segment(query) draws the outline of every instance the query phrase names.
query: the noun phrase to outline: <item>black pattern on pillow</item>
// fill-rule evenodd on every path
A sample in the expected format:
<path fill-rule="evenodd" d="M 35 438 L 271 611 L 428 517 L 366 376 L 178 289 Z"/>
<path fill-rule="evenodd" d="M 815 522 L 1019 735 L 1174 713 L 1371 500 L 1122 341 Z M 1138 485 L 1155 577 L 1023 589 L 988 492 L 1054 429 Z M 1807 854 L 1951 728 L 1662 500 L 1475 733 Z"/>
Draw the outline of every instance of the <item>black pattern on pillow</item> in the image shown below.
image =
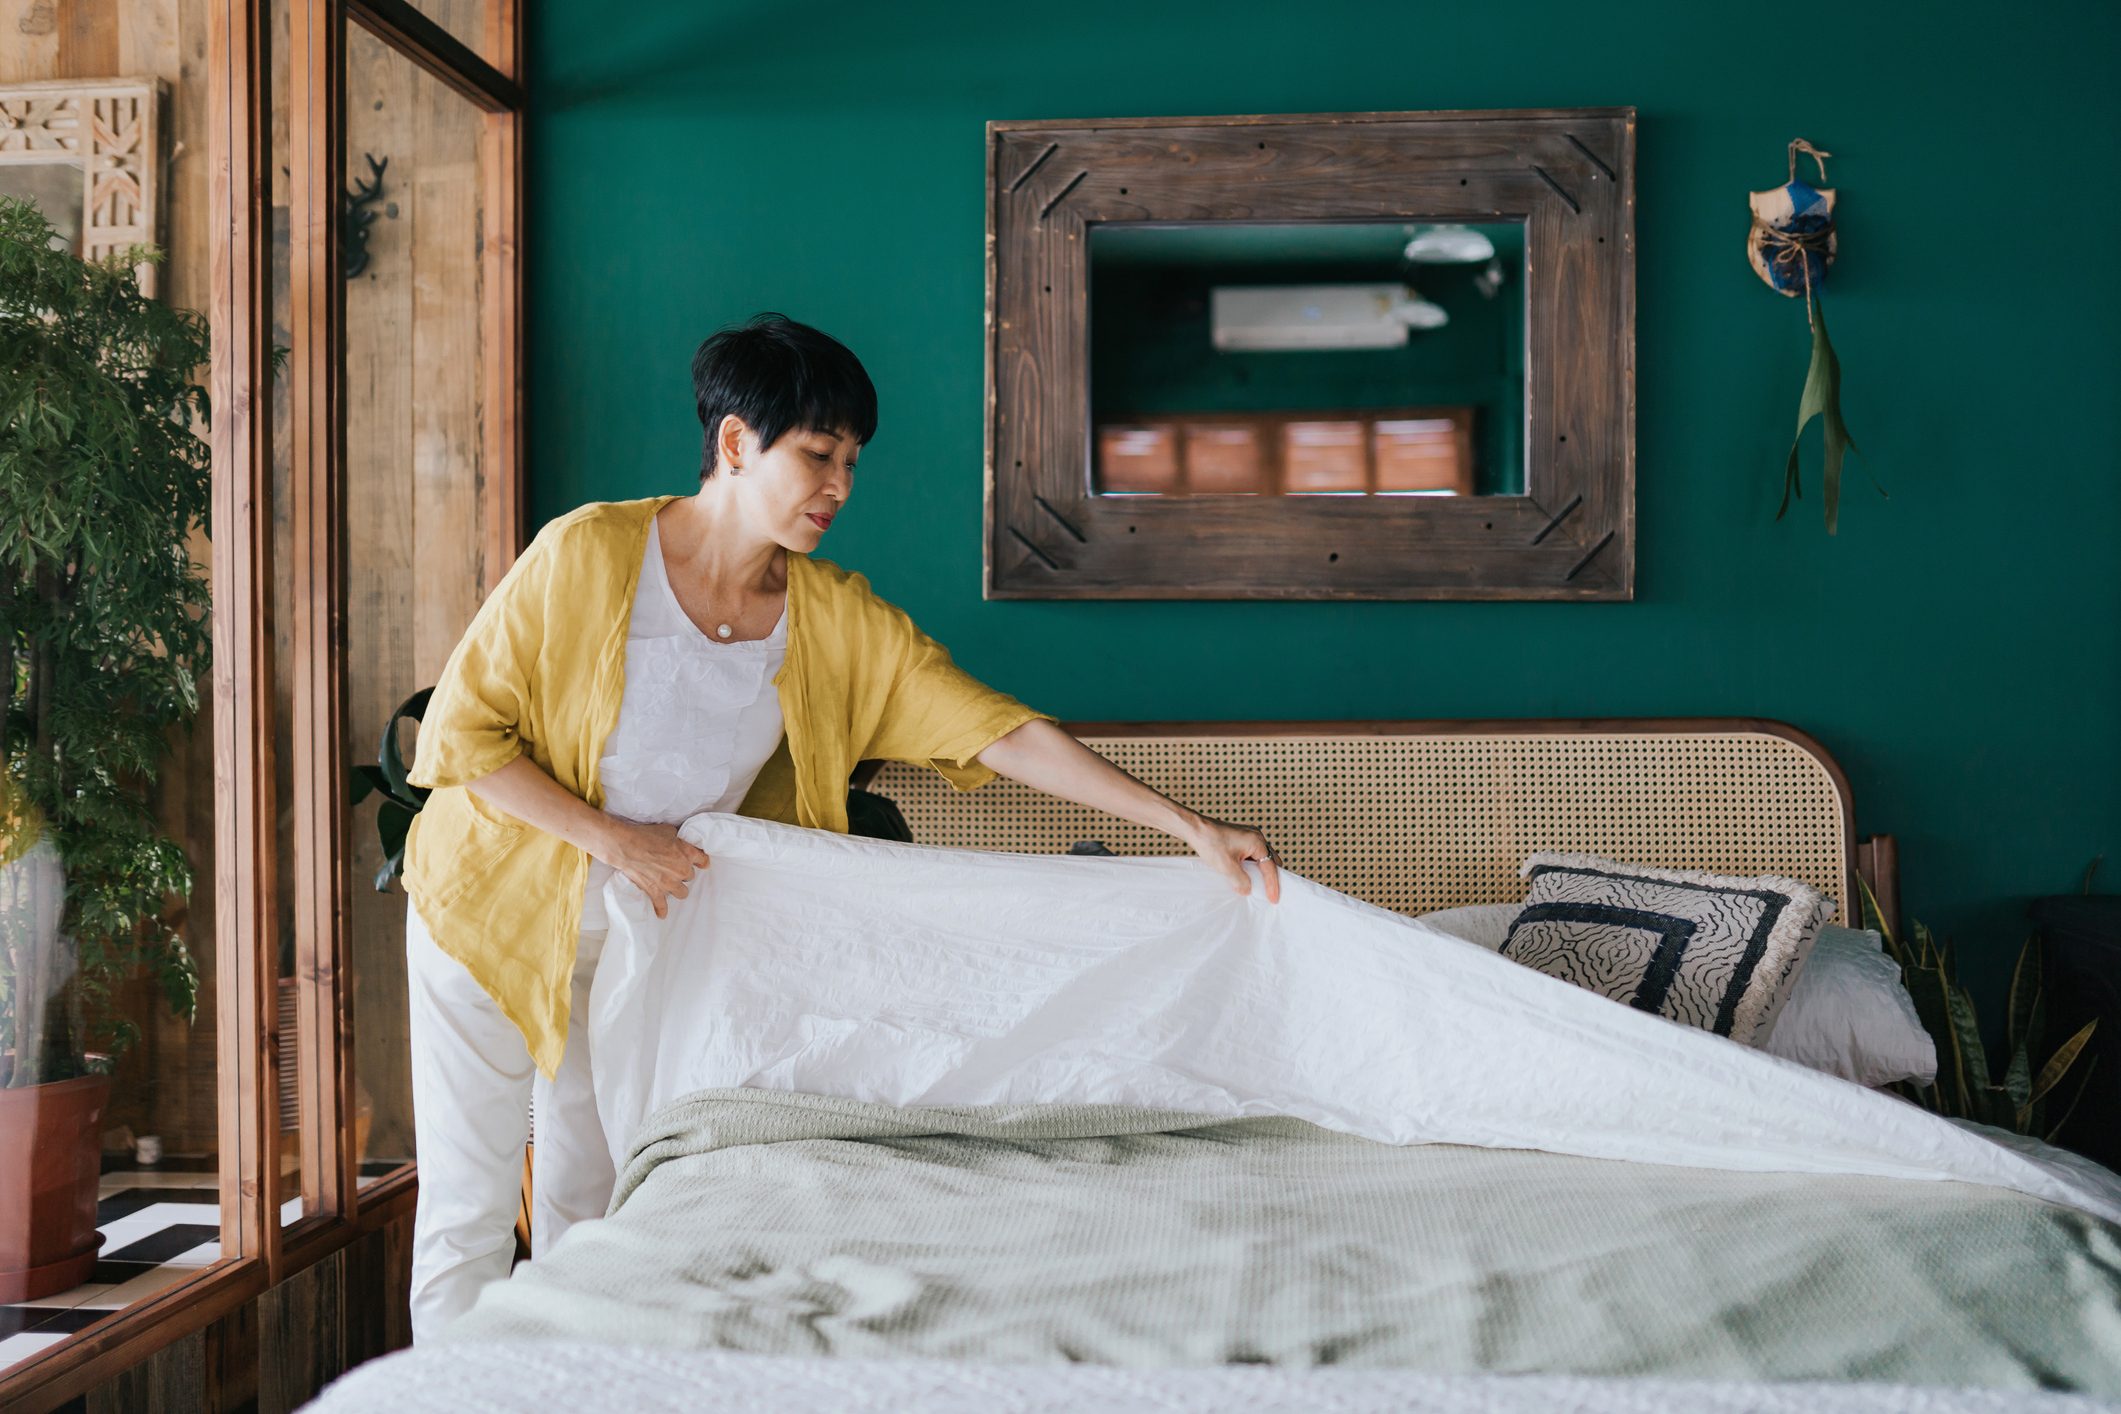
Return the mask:
<path fill-rule="evenodd" d="M 1525 904 L 1499 951 L 1524 965 L 1641 1009 L 1754 1046 L 1765 1041 L 1835 903 L 1801 882 L 1776 876 L 1741 878 L 1626 864 L 1590 855 L 1541 852 L 1528 857 L 1520 872 L 1533 882 Z"/>

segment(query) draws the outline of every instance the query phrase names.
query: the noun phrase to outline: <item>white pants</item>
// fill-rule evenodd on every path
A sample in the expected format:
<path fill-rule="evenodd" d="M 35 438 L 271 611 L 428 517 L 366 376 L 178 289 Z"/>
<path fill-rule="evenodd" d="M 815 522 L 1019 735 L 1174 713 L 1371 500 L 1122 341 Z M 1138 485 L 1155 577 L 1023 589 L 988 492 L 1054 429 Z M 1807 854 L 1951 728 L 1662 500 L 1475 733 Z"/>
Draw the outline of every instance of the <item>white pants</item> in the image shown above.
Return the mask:
<path fill-rule="evenodd" d="M 571 984 L 571 1013 L 565 1052 L 554 1080 L 538 1074 L 521 1033 L 463 966 L 438 948 L 414 907 L 407 905 L 407 954 L 416 1152 L 419 1174 L 411 1275 L 411 1322 L 415 1342 L 430 1337 L 471 1306 L 483 1285 L 506 1277 L 511 1267 L 530 1106 L 535 1108 L 532 1256 L 541 1256 L 575 1222 L 604 1216 L 616 1179 L 596 1109 L 586 1025 L 589 992 L 605 937 L 603 929 L 581 933 Z"/>

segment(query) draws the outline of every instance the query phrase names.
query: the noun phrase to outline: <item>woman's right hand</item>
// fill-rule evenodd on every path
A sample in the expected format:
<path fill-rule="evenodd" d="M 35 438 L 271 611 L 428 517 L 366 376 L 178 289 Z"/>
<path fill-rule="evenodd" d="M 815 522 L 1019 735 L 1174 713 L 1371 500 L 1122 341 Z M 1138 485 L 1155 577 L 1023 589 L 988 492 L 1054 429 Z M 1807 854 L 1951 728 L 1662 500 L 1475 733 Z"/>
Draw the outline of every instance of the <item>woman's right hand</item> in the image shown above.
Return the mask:
<path fill-rule="evenodd" d="M 667 917 L 667 897 L 686 897 L 694 869 L 709 866 L 710 855 L 679 836 L 677 824 L 637 823 L 609 815 L 609 829 L 601 851 L 591 853 L 635 884 L 648 898 L 658 918 Z"/>

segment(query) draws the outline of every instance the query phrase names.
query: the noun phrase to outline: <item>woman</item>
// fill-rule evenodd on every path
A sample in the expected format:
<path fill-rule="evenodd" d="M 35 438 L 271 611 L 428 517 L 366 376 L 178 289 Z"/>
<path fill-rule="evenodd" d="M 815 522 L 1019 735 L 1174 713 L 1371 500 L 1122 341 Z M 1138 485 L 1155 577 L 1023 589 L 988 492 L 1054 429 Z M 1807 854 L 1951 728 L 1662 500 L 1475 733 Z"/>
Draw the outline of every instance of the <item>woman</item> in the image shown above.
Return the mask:
<path fill-rule="evenodd" d="M 710 858 L 676 834 L 689 815 L 720 810 L 846 833 L 848 777 L 863 758 L 927 763 L 964 791 L 1004 773 L 1035 788 L 1171 834 L 1249 893 L 1244 860 L 1257 861 L 1269 902 L 1280 899 L 1274 854 L 1259 832 L 1192 812 L 1078 744 L 1053 718 L 972 679 L 901 610 L 872 594 L 866 578 L 811 554 L 851 494 L 857 457 L 876 429 L 876 392 L 856 357 L 835 339 L 774 314 L 709 337 L 692 364 L 705 441 L 697 493 L 584 506 L 547 524 L 485 602 L 446 665 L 421 725 L 411 782 L 433 790 L 408 839 L 405 869 L 416 1139 L 421 1178 L 413 1260 L 412 1317 L 416 1340 L 434 1334 L 509 1268 L 529 1103 L 536 1109 L 533 1242 L 541 1253 L 574 1221 L 603 1215 L 615 1179 L 595 1111 L 582 1014 L 604 937 L 602 885 L 621 874 L 663 914 Z"/>

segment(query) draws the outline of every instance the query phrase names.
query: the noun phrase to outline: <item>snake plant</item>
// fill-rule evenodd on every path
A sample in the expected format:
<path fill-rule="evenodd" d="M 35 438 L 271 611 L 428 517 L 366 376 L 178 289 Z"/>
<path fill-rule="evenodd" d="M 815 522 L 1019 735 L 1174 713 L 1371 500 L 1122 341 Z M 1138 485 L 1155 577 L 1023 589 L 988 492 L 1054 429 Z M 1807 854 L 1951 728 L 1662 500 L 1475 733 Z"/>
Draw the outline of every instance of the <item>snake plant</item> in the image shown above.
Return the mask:
<path fill-rule="evenodd" d="M 1887 952 L 1899 965 L 1920 1019 L 1937 1046 L 1938 1068 L 1935 1083 L 1924 1087 L 1898 1081 L 1892 1089 L 1935 1112 L 2053 1141 L 2083 1095 L 2093 1062 L 2087 1062 L 2068 1107 L 2052 1126 L 2044 1122 L 2049 1101 L 2059 1099 L 2058 1087 L 2083 1055 L 2098 1023 L 2091 1020 L 2040 1061 L 2045 1021 L 2039 952 L 2030 936 L 2022 946 L 2013 969 L 2007 1004 L 2005 1049 L 2000 1080 L 1983 1043 L 1975 1002 L 1957 977 L 1952 943 L 1940 944 L 1920 921 L 1910 921 L 1910 939 L 1903 943 L 1888 926 L 1868 884 L 1861 880 L 1867 924 L 1880 932 Z"/>

